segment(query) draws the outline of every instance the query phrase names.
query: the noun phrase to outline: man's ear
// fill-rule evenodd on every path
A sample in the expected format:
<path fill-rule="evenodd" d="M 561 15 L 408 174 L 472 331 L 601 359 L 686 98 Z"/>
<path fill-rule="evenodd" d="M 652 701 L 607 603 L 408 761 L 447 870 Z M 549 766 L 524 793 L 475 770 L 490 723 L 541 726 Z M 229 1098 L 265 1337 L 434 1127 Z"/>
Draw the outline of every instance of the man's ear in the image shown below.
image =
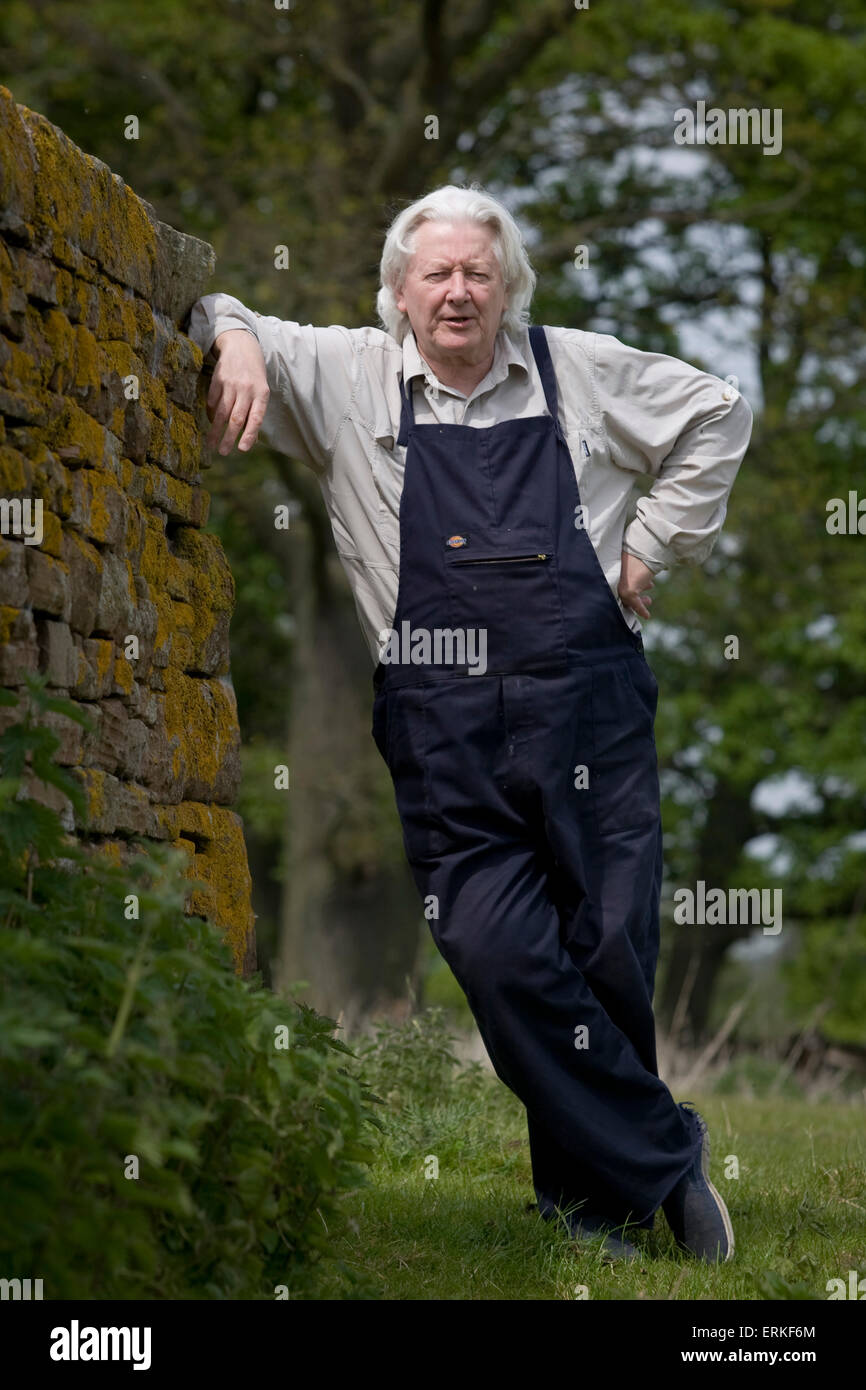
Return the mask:
<path fill-rule="evenodd" d="M 406 304 L 405 299 L 403 296 L 403 287 L 402 283 L 395 288 L 395 301 L 399 312 L 404 313 L 406 312 Z"/>

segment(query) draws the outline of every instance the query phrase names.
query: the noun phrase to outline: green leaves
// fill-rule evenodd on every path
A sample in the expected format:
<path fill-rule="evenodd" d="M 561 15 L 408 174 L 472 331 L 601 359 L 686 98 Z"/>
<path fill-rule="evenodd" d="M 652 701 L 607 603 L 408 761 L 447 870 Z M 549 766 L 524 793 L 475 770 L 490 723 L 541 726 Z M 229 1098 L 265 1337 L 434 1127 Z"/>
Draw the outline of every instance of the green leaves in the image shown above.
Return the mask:
<path fill-rule="evenodd" d="M 362 1085 L 344 1067 L 347 1047 L 330 1036 L 336 1024 L 235 976 L 230 951 L 209 923 L 183 915 L 186 857 L 168 846 L 145 842 L 146 853 L 120 868 L 90 856 L 65 834 L 56 813 L 23 795 L 22 773 L 38 766 L 54 784 L 56 736 L 37 722 L 44 711 L 69 714 L 65 699 L 46 700 L 36 679 L 29 683 L 20 721 L 0 735 L 0 1075 L 0 1167 L 5 1195 L 0 1211 L 0 1250 L 5 1266 L 35 1270 L 50 1298 L 271 1298 L 275 1284 L 288 1282 L 293 1298 L 314 1296 L 329 1249 L 329 1233 L 341 1228 L 340 1194 L 362 1183 L 370 1153 L 364 1135 L 373 1118 Z M 278 1052 L 273 1045 L 277 1025 L 286 1025 L 293 1045 Z M 138 894 L 139 918 L 126 918 L 126 898 Z"/>

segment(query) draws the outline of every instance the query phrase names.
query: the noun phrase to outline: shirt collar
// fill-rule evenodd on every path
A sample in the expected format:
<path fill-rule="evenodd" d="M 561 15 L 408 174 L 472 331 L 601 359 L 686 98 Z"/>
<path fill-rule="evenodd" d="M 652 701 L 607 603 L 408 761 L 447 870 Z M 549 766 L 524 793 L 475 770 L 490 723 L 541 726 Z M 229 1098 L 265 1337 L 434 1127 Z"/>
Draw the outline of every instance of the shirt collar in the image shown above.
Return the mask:
<path fill-rule="evenodd" d="M 480 388 L 491 389 L 507 377 L 513 365 L 528 374 L 529 370 L 526 360 L 516 343 L 505 330 L 500 330 L 495 340 L 493 363 L 488 373 L 472 394 L 476 394 Z M 403 376 L 406 387 L 410 388 L 415 377 L 422 376 L 432 390 L 460 396 L 460 393 L 440 382 L 432 369 L 421 356 L 414 334 L 410 328 L 403 340 Z"/>

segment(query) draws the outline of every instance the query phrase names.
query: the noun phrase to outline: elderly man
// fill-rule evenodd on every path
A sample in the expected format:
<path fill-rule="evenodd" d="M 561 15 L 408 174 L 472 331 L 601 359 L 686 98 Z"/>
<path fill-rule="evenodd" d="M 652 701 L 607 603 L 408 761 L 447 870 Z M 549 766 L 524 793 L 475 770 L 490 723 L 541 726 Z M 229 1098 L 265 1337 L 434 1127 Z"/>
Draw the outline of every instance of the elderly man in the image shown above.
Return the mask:
<path fill-rule="evenodd" d="M 377 306 L 384 329 L 305 326 L 257 314 L 226 294 L 207 295 L 193 307 L 190 334 L 216 363 L 208 399 L 212 446 L 249 450 L 258 436 L 315 470 L 374 663 L 373 735 L 393 778 L 406 851 L 436 943 L 464 990 L 496 1072 L 527 1109 L 533 1182 L 539 1211 L 620 1258 L 636 1257 L 626 1226 L 651 1227 L 661 1206 L 680 1246 L 700 1259 L 730 1259 L 734 1239 L 726 1206 L 709 1179 L 707 1125 L 689 1103 L 676 1104 L 658 1075 L 652 998 L 658 950 L 662 844 L 654 721 L 659 688 L 643 653 L 639 619 L 648 617 L 654 573 L 677 561 L 701 562 L 712 550 L 751 430 L 751 411 L 736 389 L 672 357 L 631 349 L 612 336 L 574 329 L 526 327 L 535 278 L 516 224 L 504 207 L 480 189 L 446 186 L 413 203 L 397 216 L 385 239 Z M 637 472 L 656 479 L 626 527 L 628 504 Z"/>

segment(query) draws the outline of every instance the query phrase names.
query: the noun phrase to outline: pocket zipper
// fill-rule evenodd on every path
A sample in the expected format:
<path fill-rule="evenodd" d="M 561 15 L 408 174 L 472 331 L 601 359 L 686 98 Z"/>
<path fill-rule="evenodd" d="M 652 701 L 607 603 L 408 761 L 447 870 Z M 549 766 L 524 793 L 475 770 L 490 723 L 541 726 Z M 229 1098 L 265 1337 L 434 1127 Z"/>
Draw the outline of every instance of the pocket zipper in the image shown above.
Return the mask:
<path fill-rule="evenodd" d="M 549 559 L 547 552 L 527 555 L 511 556 L 501 556 L 482 558 L 456 559 L 452 562 L 455 566 L 508 563 L 522 563 Z"/>

